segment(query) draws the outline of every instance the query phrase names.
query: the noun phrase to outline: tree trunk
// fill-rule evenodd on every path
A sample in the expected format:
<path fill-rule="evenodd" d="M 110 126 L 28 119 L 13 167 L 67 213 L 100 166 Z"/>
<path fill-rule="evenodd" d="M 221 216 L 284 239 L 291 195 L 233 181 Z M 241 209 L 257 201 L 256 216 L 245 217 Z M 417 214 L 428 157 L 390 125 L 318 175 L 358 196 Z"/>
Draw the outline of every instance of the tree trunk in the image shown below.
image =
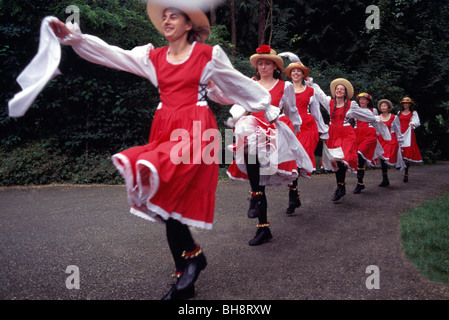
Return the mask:
<path fill-rule="evenodd" d="M 235 57 L 236 51 L 237 42 L 236 35 L 236 25 L 235 6 L 235 0 L 230 0 L 230 7 L 231 25 L 231 42 L 233 46 L 233 54 Z"/>
<path fill-rule="evenodd" d="M 259 46 L 265 43 L 265 36 L 266 20 L 266 16 L 267 0 L 260 0 L 259 6 L 259 10 L 258 29 L 258 44 Z"/>
<path fill-rule="evenodd" d="M 214 5 L 214 2 L 211 3 L 210 14 L 210 22 L 211 26 L 216 26 L 216 13 Z"/>

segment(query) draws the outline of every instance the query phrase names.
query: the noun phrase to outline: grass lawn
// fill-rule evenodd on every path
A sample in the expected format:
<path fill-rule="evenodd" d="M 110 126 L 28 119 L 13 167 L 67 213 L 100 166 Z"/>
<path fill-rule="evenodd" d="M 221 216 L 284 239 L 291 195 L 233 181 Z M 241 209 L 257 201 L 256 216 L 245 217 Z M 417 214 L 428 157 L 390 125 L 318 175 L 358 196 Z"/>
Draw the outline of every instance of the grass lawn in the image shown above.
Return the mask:
<path fill-rule="evenodd" d="M 404 250 L 407 258 L 414 263 L 423 274 L 432 281 L 449 284 L 449 193 L 443 196 L 434 200 L 428 201 L 410 211 L 403 214 L 401 218 L 401 232 Z"/>

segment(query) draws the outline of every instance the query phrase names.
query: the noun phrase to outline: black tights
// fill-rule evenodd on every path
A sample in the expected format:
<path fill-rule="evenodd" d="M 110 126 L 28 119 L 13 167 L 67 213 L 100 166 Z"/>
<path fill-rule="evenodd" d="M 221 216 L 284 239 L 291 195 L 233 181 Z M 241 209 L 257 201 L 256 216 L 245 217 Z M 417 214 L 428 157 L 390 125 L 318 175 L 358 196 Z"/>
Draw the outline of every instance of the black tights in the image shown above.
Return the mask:
<path fill-rule="evenodd" d="M 250 184 L 251 188 L 251 191 L 256 192 L 263 192 L 265 198 L 265 186 L 260 186 L 260 164 L 257 155 L 255 157 L 255 163 L 249 163 L 248 156 L 248 152 L 246 147 L 245 150 L 245 163 Z M 258 221 L 259 219 L 259 224 L 263 224 L 267 223 L 267 211 L 262 209 L 259 213 Z"/>
<path fill-rule="evenodd" d="M 346 172 L 346 168 L 344 163 L 339 161 L 338 163 L 337 161 L 338 166 L 338 170 L 336 172 L 336 178 L 337 184 L 344 184 L 345 182 Z"/>
<path fill-rule="evenodd" d="M 383 174 L 387 174 L 388 172 L 388 166 L 385 160 L 381 159 L 381 169 Z"/>
<path fill-rule="evenodd" d="M 186 262 L 182 255 L 183 251 L 192 251 L 196 249 L 196 245 L 192 236 L 190 230 L 188 226 L 175 219 L 169 218 L 166 222 L 166 234 L 168 243 L 175 263 L 176 271 L 178 272 L 182 272 L 186 266 Z"/>
<path fill-rule="evenodd" d="M 365 174 L 365 167 L 366 161 L 359 153 L 358 155 L 357 173 L 357 178 L 359 183 L 363 183 L 363 179 Z"/>

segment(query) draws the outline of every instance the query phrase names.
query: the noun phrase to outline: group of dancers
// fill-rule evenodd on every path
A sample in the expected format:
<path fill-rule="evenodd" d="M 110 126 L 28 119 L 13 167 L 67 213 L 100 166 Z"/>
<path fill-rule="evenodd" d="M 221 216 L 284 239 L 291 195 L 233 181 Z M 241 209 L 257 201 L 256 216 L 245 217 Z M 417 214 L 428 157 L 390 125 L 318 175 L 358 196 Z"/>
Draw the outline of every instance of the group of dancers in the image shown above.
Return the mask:
<path fill-rule="evenodd" d="M 171 140 L 171 133 L 178 129 L 188 130 L 192 137 L 197 129 L 201 135 L 208 130 L 217 128 L 216 120 L 207 105 L 206 94 L 213 100 L 234 104 L 231 113 L 236 139 L 233 149 L 236 156 L 228 171 L 229 177 L 250 182 L 250 202 L 247 216 L 258 219 L 256 236 L 248 242 L 252 246 L 261 244 L 272 238 L 267 215 L 266 186 L 285 184 L 289 186 L 287 214 L 293 213 L 301 204 L 298 188 L 298 176 L 310 178 L 316 167 L 314 153 L 320 138 L 324 141 L 322 167 L 336 173 L 337 188 L 332 200 L 336 201 L 345 195 L 345 172 L 357 172 L 358 180 L 356 193 L 364 189 L 363 176 L 365 166 L 381 165 L 384 176 L 381 186 L 388 186 L 387 169 L 401 161 L 405 162 L 405 182 L 408 176 L 408 163 L 421 161 L 413 130 L 419 125 L 419 118 L 410 97 L 400 101 L 403 109 L 397 116 L 390 113 L 393 107 L 390 101 L 383 99 L 377 104 L 381 116 L 376 116 L 372 97 L 364 92 L 351 101 L 355 91 L 350 82 L 344 79 L 335 79 L 330 85 L 331 96 L 327 96 L 309 77 L 310 70 L 299 61 L 295 61 L 284 69 L 284 59 L 267 45 L 259 47 L 250 59 L 257 72 L 253 80 L 235 70 L 222 48 L 203 44 L 211 32 L 208 18 L 200 8 L 179 8 L 179 2 L 164 2 L 148 0 L 147 11 L 152 23 L 168 42 L 168 46 L 156 48 L 149 44 L 126 50 L 106 43 L 97 37 L 82 33 L 77 24 L 63 23 L 52 16 L 44 19 L 41 31 L 47 31 L 49 45 L 54 41 L 71 46 L 79 56 L 93 63 L 133 73 L 146 78 L 158 89 L 161 101 L 154 115 L 149 141 L 146 145 L 133 147 L 112 156 L 113 162 L 125 180 L 130 212 L 144 219 L 159 221 L 165 225 L 168 245 L 174 260 L 174 282 L 170 290 L 163 296 L 163 300 L 186 299 L 195 296 L 195 281 L 208 264 L 203 249 L 193 238 L 189 227 L 212 229 L 218 173 L 218 162 L 188 161 L 176 164 L 169 160 L 171 152 L 180 142 Z M 48 68 L 27 68 L 28 83 L 42 79 L 38 72 L 56 74 L 58 47 L 48 45 L 39 49 L 50 51 L 43 55 L 56 63 L 48 64 Z M 194 146 L 192 141 L 186 141 L 186 150 L 190 150 L 192 159 L 198 156 L 195 152 L 208 152 L 207 145 Z M 320 110 L 321 104 L 330 115 L 330 123 L 325 125 Z M 283 72 L 293 81 L 282 81 Z M 32 101 L 37 94 L 33 91 L 28 100 Z M 14 106 L 10 104 L 10 114 L 14 114 Z M 355 129 L 351 124 L 351 118 L 356 120 Z M 43 85 L 29 90 L 42 90 Z M 286 55 L 291 59 L 296 60 L 295 55 Z"/>
<path fill-rule="evenodd" d="M 255 237 L 249 241 L 249 245 L 260 245 L 272 238 L 267 217 L 267 200 L 265 192 L 266 186 L 285 184 L 289 185 L 287 214 L 292 214 L 301 204 L 298 183 L 298 176 L 310 178 L 312 172 L 316 170 L 315 152 L 319 139 L 323 140 L 323 159 L 320 165 L 326 170 L 335 172 L 337 188 L 332 197 L 332 201 L 339 201 L 346 193 L 346 172 L 357 173 L 357 184 L 353 192 L 358 195 L 365 188 L 364 179 L 366 167 L 382 167 L 382 181 L 378 187 L 389 186 L 388 167 L 394 167 L 405 170 L 404 182 L 408 181 L 409 164 L 422 162 L 414 131 L 420 124 L 418 113 L 414 109 L 414 102 L 409 96 L 400 101 L 401 109 L 397 115 L 390 113 L 394 107 L 389 99 L 381 99 L 375 109 L 373 98 L 369 93 L 361 93 L 357 95 L 355 101 L 351 101 L 354 95 L 354 88 L 348 80 L 341 78 L 333 80 L 330 85 L 331 96 L 327 96 L 319 86 L 309 77 L 310 71 L 295 54 L 288 52 L 279 54 L 267 45 L 262 45 L 250 59 L 256 71 L 255 81 L 269 91 L 272 98 L 271 103 L 282 111 L 278 122 L 270 123 L 260 112 L 249 114 L 237 111 L 245 109 L 234 105 L 230 112 L 241 116 L 235 123 L 235 132 L 237 143 L 233 146 L 236 157 L 227 172 L 232 179 L 249 181 L 251 189 L 248 218 L 259 218 Z M 271 153 L 278 152 L 277 161 L 269 162 L 277 168 L 266 175 L 262 174 L 262 160 L 265 156 L 268 143 Z M 329 113 L 330 121 L 328 125 L 324 123 L 320 108 L 320 104 Z M 213 100 L 223 103 L 230 102 L 222 99 L 222 94 L 216 95 L 216 89 L 209 94 Z M 282 56 L 293 61 L 284 70 Z M 249 162 L 251 151 L 258 155 L 253 163 Z M 293 82 L 283 81 L 280 77 L 284 73 Z M 245 157 L 237 156 L 239 148 L 244 150 Z M 277 138 L 278 143 L 269 143 Z"/>

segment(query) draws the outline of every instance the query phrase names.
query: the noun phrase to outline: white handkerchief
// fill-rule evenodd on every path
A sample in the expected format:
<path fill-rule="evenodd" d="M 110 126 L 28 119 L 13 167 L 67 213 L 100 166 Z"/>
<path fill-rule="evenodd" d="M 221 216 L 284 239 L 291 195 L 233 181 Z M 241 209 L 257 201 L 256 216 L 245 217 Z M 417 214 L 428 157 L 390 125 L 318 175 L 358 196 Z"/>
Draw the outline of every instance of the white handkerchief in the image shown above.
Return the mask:
<path fill-rule="evenodd" d="M 61 57 L 61 47 L 57 38 L 50 26 L 50 22 L 57 18 L 49 16 L 42 21 L 40 31 L 40 39 L 38 51 L 36 55 L 18 77 L 17 81 L 23 90 L 19 92 L 8 102 L 9 117 L 20 117 L 24 115 L 35 99 L 50 80 L 61 73 L 58 69 Z"/>

